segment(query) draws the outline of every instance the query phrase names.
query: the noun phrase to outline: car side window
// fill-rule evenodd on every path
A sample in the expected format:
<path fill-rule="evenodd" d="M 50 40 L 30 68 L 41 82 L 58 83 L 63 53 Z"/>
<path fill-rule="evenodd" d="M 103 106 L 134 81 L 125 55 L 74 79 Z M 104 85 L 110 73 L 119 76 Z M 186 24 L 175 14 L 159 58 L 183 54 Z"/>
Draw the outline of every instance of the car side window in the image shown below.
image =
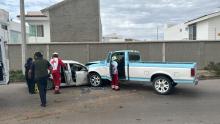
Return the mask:
<path fill-rule="evenodd" d="M 88 69 L 86 67 L 82 66 L 81 71 L 88 71 Z"/>
<path fill-rule="evenodd" d="M 136 52 L 129 52 L 129 61 L 131 62 L 135 62 L 140 61 L 140 54 Z"/>
<path fill-rule="evenodd" d="M 111 57 L 116 56 L 117 60 L 115 61 L 121 61 L 119 60 L 124 59 L 124 55 L 125 57 L 124 52 L 116 52 L 114 53 L 113 53 Z"/>
<path fill-rule="evenodd" d="M 68 64 L 66 63 L 64 63 L 66 68 L 64 68 L 64 70 L 68 70 Z"/>
<path fill-rule="evenodd" d="M 70 67 L 71 71 L 87 71 L 87 68 L 81 65 L 77 64 L 70 64 Z"/>

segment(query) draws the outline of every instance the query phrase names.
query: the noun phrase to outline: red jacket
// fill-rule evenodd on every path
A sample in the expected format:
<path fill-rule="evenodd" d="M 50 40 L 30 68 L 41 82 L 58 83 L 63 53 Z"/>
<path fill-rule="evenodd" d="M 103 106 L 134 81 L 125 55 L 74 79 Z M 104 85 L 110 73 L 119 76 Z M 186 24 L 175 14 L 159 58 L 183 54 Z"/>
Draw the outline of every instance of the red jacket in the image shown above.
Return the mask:
<path fill-rule="evenodd" d="M 52 67 L 52 73 L 60 73 L 61 71 L 61 67 L 65 67 L 65 65 L 60 58 L 52 58 L 50 61 L 50 63 Z"/>

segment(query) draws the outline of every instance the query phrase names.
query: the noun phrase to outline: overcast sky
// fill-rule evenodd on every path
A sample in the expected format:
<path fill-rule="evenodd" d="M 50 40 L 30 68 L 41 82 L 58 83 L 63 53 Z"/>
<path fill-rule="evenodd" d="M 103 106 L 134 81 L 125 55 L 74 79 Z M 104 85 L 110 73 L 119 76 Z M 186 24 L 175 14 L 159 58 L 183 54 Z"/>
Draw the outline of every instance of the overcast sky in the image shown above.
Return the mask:
<path fill-rule="evenodd" d="M 157 26 L 159 30 L 159 38 L 163 40 L 163 32 L 165 24 L 170 23 L 180 23 L 214 11 L 220 10 L 220 0 L 100 0 L 101 8 L 101 14 L 103 29 L 103 35 L 111 34 L 112 33 L 116 33 L 128 38 L 134 38 L 144 40 L 155 40 L 157 37 Z M 26 11 L 33 11 L 40 10 L 49 6 L 55 3 L 62 1 L 63 0 L 25 0 Z M 0 0 L 0 8 L 4 9 L 10 12 L 11 18 L 16 18 L 15 16 L 19 14 L 19 0 Z"/>

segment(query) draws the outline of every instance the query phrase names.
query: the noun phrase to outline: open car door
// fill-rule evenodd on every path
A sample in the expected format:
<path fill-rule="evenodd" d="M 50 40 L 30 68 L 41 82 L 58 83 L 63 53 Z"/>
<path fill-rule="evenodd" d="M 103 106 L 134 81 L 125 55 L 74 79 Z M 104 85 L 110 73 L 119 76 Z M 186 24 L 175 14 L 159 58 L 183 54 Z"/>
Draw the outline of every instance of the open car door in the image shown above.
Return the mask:
<path fill-rule="evenodd" d="M 71 76 L 71 72 L 68 71 L 70 70 L 64 70 L 64 74 L 66 85 L 70 85 L 72 81 Z"/>
<path fill-rule="evenodd" d="M 63 68 L 62 66 L 61 71 L 61 86 L 66 86 L 70 85 L 72 80 L 71 77 L 71 72 L 69 70 L 69 65 L 66 63 L 65 62 L 66 68 Z"/>
<path fill-rule="evenodd" d="M 75 64 L 73 65 L 75 68 L 75 74 L 76 86 L 88 84 L 88 80 L 87 77 L 88 73 L 88 69 L 84 66 L 79 64 Z"/>
<path fill-rule="evenodd" d="M 0 62 L 0 84 L 5 84 L 4 79 L 4 75 L 3 64 L 4 63 Z"/>
<path fill-rule="evenodd" d="M 78 86 L 79 85 L 83 85 L 88 84 L 88 78 L 87 80 L 88 71 L 76 71 L 76 85 Z"/>
<path fill-rule="evenodd" d="M 8 84 L 9 82 L 9 62 L 7 57 L 6 56 L 6 42 L 2 41 L 1 37 L 0 40 L 0 85 L 3 84 Z"/>

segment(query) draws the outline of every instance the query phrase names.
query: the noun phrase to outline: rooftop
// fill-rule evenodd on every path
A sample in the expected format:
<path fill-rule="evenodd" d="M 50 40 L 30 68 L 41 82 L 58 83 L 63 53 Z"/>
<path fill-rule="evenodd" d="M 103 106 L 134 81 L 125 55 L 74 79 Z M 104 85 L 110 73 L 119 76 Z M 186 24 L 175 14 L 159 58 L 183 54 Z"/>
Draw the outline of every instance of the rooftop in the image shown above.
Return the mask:
<path fill-rule="evenodd" d="M 25 17 L 48 17 L 45 15 L 40 11 L 30 11 L 26 13 L 28 14 L 25 15 Z M 20 17 L 20 15 L 16 16 L 19 17 Z"/>
<path fill-rule="evenodd" d="M 62 5 L 66 2 L 68 1 L 72 1 L 70 0 L 64 0 L 62 1 L 57 3 L 46 8 L 41 10 L 42 13 L 43 11 L 43 13 L 49 10 L 53 9 Z"/>
<path fill-rule="evenodd" d="M 218 12 L 215 12 L 201 16 L 197 18 L 190 20 L 186 22 L 184 23 L 188 25 L 189 25 L 202 21 L 206 20 L 210 18 L 217 17 L 215 16 L 220 16 L 220 11 L 216 11 Z"/>

